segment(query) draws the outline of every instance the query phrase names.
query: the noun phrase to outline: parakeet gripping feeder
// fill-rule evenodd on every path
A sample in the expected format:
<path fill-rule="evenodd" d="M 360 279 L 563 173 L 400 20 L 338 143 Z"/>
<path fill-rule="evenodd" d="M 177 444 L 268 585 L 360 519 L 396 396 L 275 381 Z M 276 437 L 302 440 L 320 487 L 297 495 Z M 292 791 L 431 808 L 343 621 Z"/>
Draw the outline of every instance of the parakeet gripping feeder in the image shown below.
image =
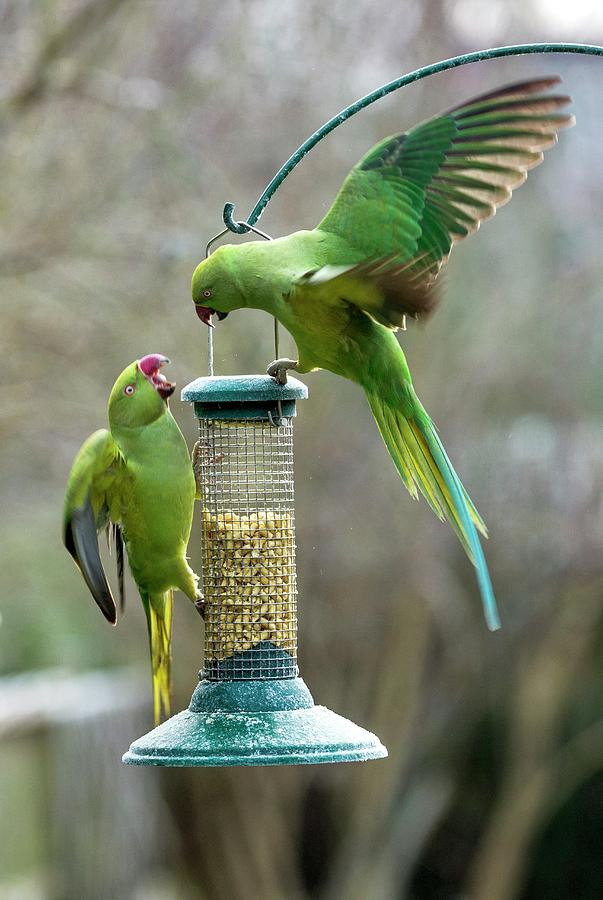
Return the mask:
<path fill-rule="evenodd" d="M 201 492 L 203 590 L 205 598 L 205 640 L 204 667 L 188 708 L 133 743 L 123 760 L 128 764 L 187 766 L 304 764 L 369 760 L 386 756 L 388 751 L 373 734 L 315 703 L 297 668 L 297 601 L 295 551 L 293 476 L 293 422 L 296 400 L 307 397 L 307 387 L 291 377 L 284 386 L 267 376 L 200 378 L 183 389 L 182 400 L 192 402 L 201 428 L 195 455 L 195 468 Z"/>

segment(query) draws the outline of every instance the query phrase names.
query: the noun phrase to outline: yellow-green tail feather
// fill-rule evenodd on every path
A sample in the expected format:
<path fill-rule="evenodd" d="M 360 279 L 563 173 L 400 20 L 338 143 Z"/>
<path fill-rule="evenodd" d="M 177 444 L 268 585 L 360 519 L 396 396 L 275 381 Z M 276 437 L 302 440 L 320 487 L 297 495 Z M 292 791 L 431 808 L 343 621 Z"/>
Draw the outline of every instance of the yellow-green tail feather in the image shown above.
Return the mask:
<path fill-rule="evenodd" d="M 173 592 L 169 590 L 159 594 L 142 595 L 146 615 L 149 635 L 153 690 L 154 718 L 156 726 L 171 715 L 171 632 L 172 626 Z"/>
<path fill-rule="evenodd" d="M 372 391 L 367 391 L 367 396 L 381 435 L 405 485 L 413 497 L 417 497 L 418 488 L 440 520 L 448 519 L 476 570 L 488 627 L 493 630 L 501 627 L 488 569 L 476 529 L 487 537 L 486 527 L 459 479 L 450 461 L 433 425 L 417 399 L 415 416 L 409 409 L 399 409 Z"/>

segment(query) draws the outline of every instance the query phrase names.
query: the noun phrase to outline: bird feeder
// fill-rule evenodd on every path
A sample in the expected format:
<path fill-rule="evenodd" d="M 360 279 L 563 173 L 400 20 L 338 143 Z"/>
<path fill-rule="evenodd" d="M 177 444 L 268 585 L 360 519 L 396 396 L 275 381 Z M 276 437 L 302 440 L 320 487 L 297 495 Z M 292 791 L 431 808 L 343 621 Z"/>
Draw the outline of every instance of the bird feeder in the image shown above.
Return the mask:
<path fill-rule="evenodd" d="M 293 472 L 293 423 L 297 400 L 307 397 L 307 387 L 291 377 L 284 386 L 267 376 L 199 378 L 182 390 L 182 399 L 193 403 L 200 430 L 194 461 L 201 497 L 202 535 L 202 578 L 205 603 L 204 665 L 189 707 L 133 743 L 123 759 L 126 764 L 184 766 L 267 765 L 358 761 L 385 757 L 388 752 L 375 735 L 315 703 L 297 668 L 297 584 L 296 579 Z"/>

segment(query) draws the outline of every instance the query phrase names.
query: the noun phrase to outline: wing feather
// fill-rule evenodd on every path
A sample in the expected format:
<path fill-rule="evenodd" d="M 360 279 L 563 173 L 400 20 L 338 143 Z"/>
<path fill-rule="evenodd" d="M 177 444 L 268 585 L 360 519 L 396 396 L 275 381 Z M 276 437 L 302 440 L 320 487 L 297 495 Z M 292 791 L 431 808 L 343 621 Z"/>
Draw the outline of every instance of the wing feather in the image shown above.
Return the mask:
<path fill-rule="evenodd" d="M 90 436 L 80 449 L 75 459 L 69 476 L 64 506 L 63 535 L 64 544 L 80 570 L 97 604 L 109 622 L 115 625 L 117 609 L 101 560 L 97 536 L 107 525 L 111 517 L 115 516 L 116 504 L 116 482 L 123 468 L 123 460 L 116 444 L 108 431 L 103 429 Z M 120 529 L 114 531 L 121 605 L 123 609 L 123 544 Z"/>
<path fill-rule="evenodd" d="M 453 108 L 403 133 L 387 138 L 372 148 L 349 173 L 334 203 L 317 228 L 344 238 L 353 258 L 344 262 L 356 265 L 355 278 L 359 278 L 364 264 L 364 279 L 384 282 L 384 266 L 398 270 L 398 289 L 403 292 L 413 283 L 414 296 L 411 301 L 402 294 L 394 303 L 392 277 L 380 311 L 369 289 L 363 293 L 372 298 L 368 313 L 394 327 L 402 314 L 426 314 L 434 308 L 434 298 L 426 299 L 436 277 L 454 245 L 473 232 L 511 198 L 512 192 L 526 180 L 527 172 L 542 161 L 544 152 L 556 143 L 558 131 L 573 124 L 573 116 L 560 112 L 571 100 L 566 95 L 539 95 L 559 83 L 557 75 L 504 86 Z M 418 310 L 416 302 L 418 285 L 423 281 L 423 310 Z M 362 308 L 363 292 L 355 290 L 356 302 Z M 393 320 L 388 323 L 386 309 L 395 311 Z M 406 264 L 405 277 L 400 277 L 400 263 Z"/>

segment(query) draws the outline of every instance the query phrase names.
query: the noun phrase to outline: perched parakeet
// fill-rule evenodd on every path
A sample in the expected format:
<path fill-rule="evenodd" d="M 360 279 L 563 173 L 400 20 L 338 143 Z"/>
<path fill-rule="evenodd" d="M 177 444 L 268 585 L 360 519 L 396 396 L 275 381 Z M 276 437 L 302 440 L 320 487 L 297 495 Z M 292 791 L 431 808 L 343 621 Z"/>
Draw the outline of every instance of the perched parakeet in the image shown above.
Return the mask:
<path fill-rule="evenodd" d="M 203 604 L 197 588 L 197 577 L 187 563 L 186 553 L 192 522 L 196 483 L 186 442 L 168 407 L 168 400 L 175 388 L 159 370 L 170 360 L 160 354 L 151 354 L 129 365 L 119 376 L 112 389 L 108 404 L 109 430 L 99 429 L 85 441 L 75 459 L 69 476 L 65 498 L 63 532 L 65 546 L 76 562 L 97 604 L 110 623 L 116 623 L 116 605 L 99 555 L 98 532 L 111 526 L 116 547 L 120 600 L 123 609 L 123 545 L 146 612 L 150 644 L 155 722 L 170 714 L 170 672 L 173 590 L 179 588 L 202 612 Z"/>
<path fill-rule="evenodd" d="M 414 498 L 420 490 L 438 517 L 449 520 L 476 569 L 488 627 L 494 631 L 500 624 L 490 578 L 477 531 L 486 536 L 485 525 L 455 472 L 430 417 L 418 399 L 404 355 L 394 332 L 410 317 L 426 317 L 436 305 L 434 282 L 453 245 L 472 233 L 506 201 L 556 141 L 556 131 L 573 123 L 573 117 L 558 112 L 571 98 L 543 94 L 561 79 L 548 77 L 507 86 L 481 96 L 375 145 L 351 171 L 327 214 L 315 229 L 297 232 L 275 240 L 222 246 L 195 269 L 191 291 L 199 318 L 208 325 L 214 312 L 220 317 L 240 307 L 260 308 L 277 317 L 297 342 L 299 360 L 276 360 L 267 370 L 281 381 L 289 367 L 303 373 L 324 368 L 360 384 L 364 389 L 381 434 L 403 482 Z"/>

